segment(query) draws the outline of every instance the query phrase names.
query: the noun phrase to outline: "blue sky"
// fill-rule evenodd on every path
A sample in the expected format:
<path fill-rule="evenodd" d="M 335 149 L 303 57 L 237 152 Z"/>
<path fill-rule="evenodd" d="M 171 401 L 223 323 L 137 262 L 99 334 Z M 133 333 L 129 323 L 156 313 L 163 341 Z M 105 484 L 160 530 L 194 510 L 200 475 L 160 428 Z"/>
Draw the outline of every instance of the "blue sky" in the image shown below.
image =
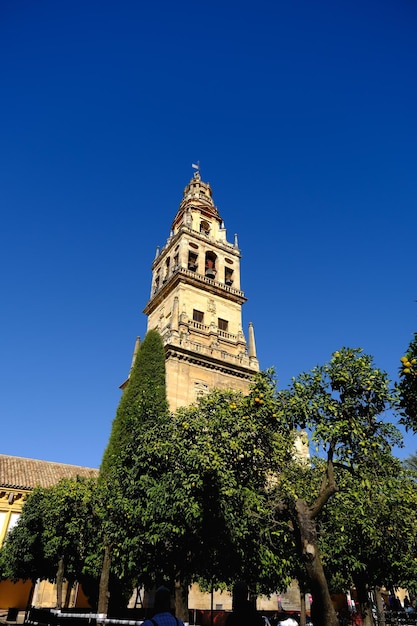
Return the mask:
<path fill-rule="evenodd" d="M 400 358 L 416 330 L 415 236 L 417 224 L 417 6 L 413 0 L 290 0 L 167 2 L 88 0 L 3 0 L 0 7 L 0 125 L 1 287 L 1 453 L 97 467 L 104 451 L 130 363 L 136 336 L 145 336 L 146 318 L 141 312 L 148 301 L 155 248 L 166 241 L 185 186 L 193 174 L 191 163 L 200 160 L 202 178 L 212 184 L 214 198 L 232 241 L 237 232 L 242 253 L 242 287 L 248 299 L 243 311 L 244 331 L 252 320 L 261 368 L 275 366 L 280 386 L 287 387 L 291 377 L 327 361 L 340 346 L 362 347 L 395 381 Z M 408 434 L 400 457 L 416 452 L 416 436 Z"/>

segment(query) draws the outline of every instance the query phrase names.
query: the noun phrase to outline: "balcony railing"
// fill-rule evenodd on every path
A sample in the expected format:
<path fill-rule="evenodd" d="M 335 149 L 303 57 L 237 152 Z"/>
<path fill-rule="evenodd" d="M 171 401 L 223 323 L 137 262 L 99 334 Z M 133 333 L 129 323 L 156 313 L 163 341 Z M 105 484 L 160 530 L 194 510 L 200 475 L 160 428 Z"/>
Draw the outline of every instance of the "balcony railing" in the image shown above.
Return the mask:
<path fill-rule="evenodd" d="M 168 278 L 163 284 L 159 286 L 155 285 L 153 291 L 153 295 L 155 294 L 164 286 L 170 281 L 172 277 L 179 273 L 192 278 L 197 278 L 204 283 L 218 286 L 219 287 L 232 294 L 242 296 L 244 295 L 242 291 L 234 288 L 224 283 L 217 281 L 213 278 L 208 277 L 191 270 L 177 266 L 172 270 L 172 271 Z"/>

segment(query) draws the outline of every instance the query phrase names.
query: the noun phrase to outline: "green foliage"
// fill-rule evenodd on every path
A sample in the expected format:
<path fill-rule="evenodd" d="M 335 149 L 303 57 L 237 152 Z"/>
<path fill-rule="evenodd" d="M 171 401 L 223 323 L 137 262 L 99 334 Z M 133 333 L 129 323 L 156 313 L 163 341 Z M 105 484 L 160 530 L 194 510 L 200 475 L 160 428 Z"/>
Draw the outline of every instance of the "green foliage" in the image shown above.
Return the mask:
<path fill-rule="evenodd" d="M 25 503 L 22 514 L 14 527 L 8 534 L 0 552 L 0 575 L 2 579 L 9 579 L 15 581 L 21 579 L 34 581 L 38 578 L 47 578 L 55 576 L 56 568 L 52 569 L 45 557 L 42 544 L 44 492 L 39 488 L 34 490 Z"/>
<path fill-rule="evenodd" d="M 100 470 L 100 474 L 103 478 L 107 472 L 114 470 L 115 466 L 124 467 L 127 462 L 129 466 L 129 455 L 135 451 L 143 431 L 147 428 L 152 428 L 153 423 L 159 423 L 168 416 L 168 405 L 166 397 L 165 364 L 164 350 L 161 337 L 157 331 L 149 331 L 140 347 L 131 371 L 128 384 L 121 398 L 113 424 L 108 445 L 104 453 Z"/>
<path fill-rule="evenodd" d="M 387 375 L 373 365 L 372 357 L 363 354 L 361 349 L 344 348 L 333 354 L 329 363 L 323 366 L 314 368 L 310 373 L 305 373 L 294 379 L 290 390 L 283 394 L 283 406 L 286 414 L 295 424 L 307 427 L 317 452 L 324 452 L 347 466 L 354 466 L 363 462 L 364 458 L 369 460 L 373 457 L 377 461 L 380 455 L 391 450 L 391 445 L 401 445 L 402 438 L 397 428 L 383 419 L 384 413 L 394 405 L 394 397 L 390 389 Z"/>
<path fill-rule="evenodd" d="M 287 583 L 283 564 L 269 544 L 270 533 L 266 528 L 266 490 L 270 477 L 288 461 L 294 435 L 281 421 L 272 370 L 258 375 L 255 379 L 248 397 L 229 390 L 215 390 L 200 399 L 196 405 L 179 409 L 174 417 L 171 443 L 173 469 L 181 486 L 176 492 L 178 499 L 179 527 L 184 526 L 184 537 L 187 542 L 187 551 L 179 542 L 177 546 L 178 556 L 187 554 L 188 563 L 181 563 L 192 579 L 199 577 L 220 587 L 242 577 L 251 582 L 259 582 L 268 592 Z"/>
<path fill-rule="evenodd" d="M 128 409 L 138 419 L 129 421 L 131 441 L 126 438 L 117 450 L 117 463 L 107 463 L 100 482 L 107 494 L 104 498 L 103 517 L 104 533 L 112 542 L 113 570 L 117 575 L 148 586 L 159 580 L 209 581 L 218 585 L 230 584 L 240 576 L 253 581 L 260 581 L 264 589 L 270 591 L 289 582 L 285 572 L 287 562 L 268 544 L 271 533 L 278 543 L 282 529 L 267 530 L 264 522 L 267 509 L 266 489 L 270 479 L 290 459 L 294 433 L 282 420 L 272 371 L 257 375 L 248 397 L 229 390 L 214 390 L 193 406 L 181 408 L 172 416 L 162 413 L 158 420 L 141 419 L 140 409 L 146 399 L 132 394 L 128 404 L 127 395 L 135 374 L 132 370 L 130 383 L 125 392 L 124 410 Z"/>
<path fill-rule="evenodd" d="M 394 457 L 386 456 L 376 472 L 374 464 L 370 469 L 363 465 L 360 474 L 342 472 L 338 478 L 339 490 L 323 511 L 320 521 L 320 545 L 326 570 L 332 582 L 333 589 L 340 591 L 354 586 L 355 576 L 366 574 L 369 586 L 404 587 L 410 590 L 415 587 L 417 564 L 415 560 L 417 553 L 417 523 L 415 517 L 417 498 L 414 480 L 402 466 L 400 461 Z M 364 487 L 361 480 L 369 471 L 370 487 Z"/>
<path fill-rule="evenodd" d="M 63 479 L 57 485 L 47 488 L 38 487 L 30 495 L 25 503 L 20 517 L 17 523 L 7 536 L 0 553 L 1 574 L 3 578 L 33 580 L 38 578 L 52 580 L 56 577 L 59 559 L 64 559 L 64 575 L 69 580 L 76 580 L 84 571 L 84 564 L 88 554 L 93 550 L 97 533 L 97 522 L 94 512 L 94 492 L 96 485 L 95 479 Z"/>
<path fill-rule="evenodd" d="M 55 578 L 59 558 L 64 558 L 67 579 L 98 576 L 105 546 L 111 552 L 111 577 L 122 591 L 136 583 L 150 586 L 161 581 L 201 581 L 208 588 L 229 586 L 240 577 L 265 594 L 285 587 L 295 576 L 303 587 L 318 589 L 304 551 L 307 540 L 315 544 L 333 589 L 349 588 L 356 574 L 367 572 L 370 584 L 407 585 L 417 578 L 415 475 L 392 457 L 391 446 L 401 444 L 400 432 L 384 418 L 394 401 L 386 374 L 375 367 L 371 358 L 360 351 L 344 348 L 333 354 L 330 362 L 296 378 L 287 390 L 277 391 L 273 369 L 256 375 L 247 397 L 235 391 L 215 389 L 194 404 L 169 415 L 165 389 L 165 361 L 162 339 L 152 330 L 142 343 L 116 414 L 97 484 L 81 481 L 63 481 L 51 490 L 36 489 L 26 503 L 21 518 L 0 552 L 0 572 L 9 578 Z M 300 453 L 300 444 L 306 437 L 305 428 L 316 454 L 307 458 Z"/>
<path fill-rule="evenodd" d="M 350 586 L 353 575 L 365 567 L 366 559 L 358 558 L 357 551 L 349 549 L 349 540 L 353 546 L 358 535 L 354 535 L 372 514 L 367 498 L 376 476 L 381 480 L 387 477 L 387 466 L 391 461 L 391 447 L 403 443 L 397 427 L 385 420 L 386 411 L 393 407 L 394 399 L 386 374 L 374 366 L 372 358 L 363 354 L 361 349 L 343 348 L 333 354 L 329 363 L 298 376 L 287 390 L 280 392 L 283 419 L 295 427 L 308 429 L 311 445 L 316 451 L 307 464 L 295 459 L 283 467 L 271 493 L 272 517 L 278 525 L 286 519 L 293 532 L 296 554 L 294 571 L 304 588 L 306 583 L 313 595 L 319 615 L 315 618 L 332 624 L 337 622 L 331 602 L 325 571 L 331 576 L 334 584 Z M 345 518 L 352 505 L 344 508 L 345 500 L 356 502 L 351 525 Z M 336 529 L 347 529 L 346 533 Z"/>
<path fill-rule="evenodd" d="M 401 365 L 399 369 L 400 381 L 396 386 L 398 397 L 398 403 L 401 416 L 401 422 L 406 428 L 417 432 L 417 332 L 408 347 L 406 354 L 400 359 Z"/>
<path fill-rule="evenodd" d="M 119 587 L 131 588 L 140 576 L 149 584 L 146 565 L 141 572 L 138 564 L 144 562 L 149 548 L 145 531 L 150 503 L 150 495 L 157 486 L 166 463 L 165 450 L 169 442 L 163 432 L 169 422 L 165 383 L 165 357 L 161 336 L 155 331 L 149 331 L 140 347 L 131 371 L 128 384 L 119 403 L 108 445 L 103 456 L 99 477 L 99 491 L 101 502 L 101 529 L 103 546 L 109 547 L 111 558 L 111 575 L 117 578 Z"/>
<path fill-rule="evenodd" d="M 129 423 L 129 435 L 118 448 L 118 461 L 106 472 L 111 479 L 104 524 L 113 541 L 114 570 L 120 576 L 130 576 L 146 585 L 158 579 L 171 580 L 179 576 L 188 581 L 203 580 L 221 587 L 240 577 L 258 585 L 258 589 L 267 592 L 284 587 L 291 575 L 303 582 L 306 577 L 297 529 L 298 519 L 293 508 L 301 498 L 319 524 L 321 544 L 326 567 L 332 560 L 340 564 L 346 582 L 354 569 L 363 565 L 349 553 L 350 562 L 328 548 L 324 510 L 326 503 L 337 493 L 331 508 L 335 518 L 346 471 L 355 486 L 350 496 L 368 490 L 375 472 L 380 472 L 393 444 L 401 442 L 400 433 L 380 416 L 393 404 L 388 379 L 362 351 L 344 348 L 333 355 L 329 363 L 297 378 L 288 390 L 277 392 L 273 371 L 263 372 L 257 376 L 248 396 L 226 390 L 214 390 L 194 405 L 182 408 L 169 418 L 163 410 L 159 420 L 147 420 L 146 397 L 137 390 L 134 370 L 120 409 L 131 411 L 128 422 L 124 416 L 123 429 Z M 294 441 L 303 437 L 302 428 L 308 428 L 311 441 L 321 455 L 304 462 L 295 454 Z M 356 512 L 364 510 L 369 518 L 370 508 L 357 506 Z M 135 392 L 128 397 L 129 386 Z"/>

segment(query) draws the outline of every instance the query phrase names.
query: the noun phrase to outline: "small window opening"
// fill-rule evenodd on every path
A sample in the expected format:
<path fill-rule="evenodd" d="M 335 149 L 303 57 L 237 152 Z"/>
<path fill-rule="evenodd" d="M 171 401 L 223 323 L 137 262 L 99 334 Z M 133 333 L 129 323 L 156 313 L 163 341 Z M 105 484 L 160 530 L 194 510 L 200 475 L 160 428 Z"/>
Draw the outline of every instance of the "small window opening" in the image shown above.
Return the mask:
<path fill-rule="evenodd" d="M 204 313 L 200 311 L 194 309 L 193 312 L 193 320 L 200 323 L 203 323 L 204 317 Z"/>
<path fill-rule="evenodd" d="M 227 267 L 225 269 L 225 284 L 229 286 L 231 286 L 233 283 L 233 270 Z"/>
<path fill-rule="evenodd" d="M 218 318 L 218 326 L 219 330 L 226 331 L 228 331 L 228 321 L 220 318 Z"/>
<path fill-rule="evenodd" d="M 165 281 L 167 280 L 169 275 L 170 261 L 170 257 L 168 257 L 165 262 L 165 272 L 163 282 L 167 282 Z"/>
<path fill-rule="evenodd" d="M 198 256 L 197 254 L 193 252 L 189 252 L 188 259 L 188 269 L 195 272 L 197 269 L 197 260 Z"/>
<path fill-rule="evenodd" d="M 154 292 L 155 292 L 159 289 L 160 283 L 160 277 L 159 270 L 155 278 L 154 287 Z"/>

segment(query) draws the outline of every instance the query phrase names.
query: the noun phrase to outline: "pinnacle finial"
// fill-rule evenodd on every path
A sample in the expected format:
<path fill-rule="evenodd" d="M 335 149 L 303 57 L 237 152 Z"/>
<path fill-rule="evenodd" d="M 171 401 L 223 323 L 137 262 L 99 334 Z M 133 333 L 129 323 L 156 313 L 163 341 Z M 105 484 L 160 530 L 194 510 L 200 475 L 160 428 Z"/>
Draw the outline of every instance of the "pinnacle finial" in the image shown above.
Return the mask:
<path fill-rule="evenodd" d="M 256 351 L 255 338 L 253 324 L 252 322 L 249 322 L 249 327 L 248 348 L 248 354 L 250 359 L 256 359 Z"/>

